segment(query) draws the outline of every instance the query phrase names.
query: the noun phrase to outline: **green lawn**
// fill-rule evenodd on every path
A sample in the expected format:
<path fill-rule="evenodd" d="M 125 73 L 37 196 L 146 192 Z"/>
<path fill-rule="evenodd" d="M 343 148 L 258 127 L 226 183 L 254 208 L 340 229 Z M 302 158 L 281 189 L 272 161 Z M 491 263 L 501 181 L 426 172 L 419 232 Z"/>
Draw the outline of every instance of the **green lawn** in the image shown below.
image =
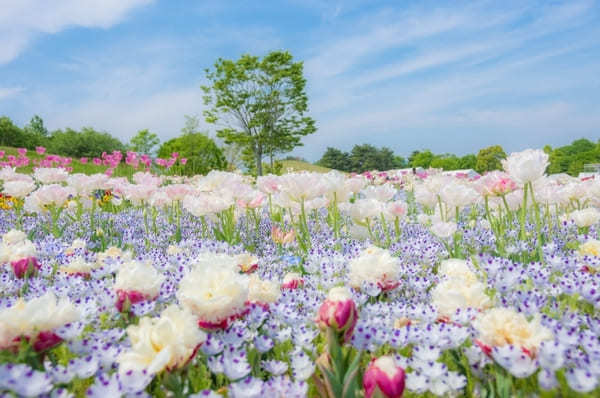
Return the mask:
<path fill-rule="evenodd" d="M 280 161 L 283 165 L 282 172 L 297 171 L 306 171 L 313 172 L 326 173 L 332 170 L 328 168 L 301 161 L 295 160 L 284 160 Z"/>

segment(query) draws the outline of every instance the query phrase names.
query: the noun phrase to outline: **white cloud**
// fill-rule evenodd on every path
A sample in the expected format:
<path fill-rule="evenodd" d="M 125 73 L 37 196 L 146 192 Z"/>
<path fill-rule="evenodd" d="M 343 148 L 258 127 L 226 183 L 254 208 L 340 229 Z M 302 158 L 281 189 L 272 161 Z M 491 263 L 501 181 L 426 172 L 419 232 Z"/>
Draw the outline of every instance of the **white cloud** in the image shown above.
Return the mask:
<path fill-rule="evenodd" d="M 0 101 L 7 99 L 16 95 L 23 91 L 23 88 L 19 87 L 0 87 Z"/>
<path fill-rule="evenodd" d="M 69 27 L 78 26 L 92 28 L 108 28 L 122 21 L 130 10 L 150 3 L 154 0 L 55 0 L 51 1 L 41 0 L 21 0 L 17 1 L 4 2 L 0 8 L 0 42 L 4 43 L 0 57 L 0 64 L 7 63 L 15 59 L 38 34 L 53 34 L 61 31 Z"/>

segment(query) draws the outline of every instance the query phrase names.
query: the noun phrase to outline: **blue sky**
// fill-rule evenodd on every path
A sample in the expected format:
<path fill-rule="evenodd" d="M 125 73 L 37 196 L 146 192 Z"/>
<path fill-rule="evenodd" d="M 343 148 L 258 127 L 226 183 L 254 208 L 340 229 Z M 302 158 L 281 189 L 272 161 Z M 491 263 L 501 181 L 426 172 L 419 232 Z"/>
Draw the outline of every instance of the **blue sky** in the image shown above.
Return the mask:
<path fill-rule="evenodd" d="M 89 126 L 109 132 L 125 141 L 142 128 L 148 128 L 165 140 L 178 135 L 187 115 L 202 115 L 201 87 L 205 70 L 219 57 L 234 59 L 245 53 L 263 55 L 271 50 L 286 49 L 304 63 L 311 116 L 317 121 L 318 131 L 293 153 L 316 161 L 329 145 L 349 151 L 354 144 L 367 143 L 389 147 L 403 156 L 418 148 L 463 155 L 493 144 L 501 144 L 508 152 L 549 144 L 562 146 L 577 138 L 600 139 L 600 5 L 594 0 L 551 1 L 337 1 L 295 0 L 283 1 L 99 0 L 0 0 L 0 115 L 7 115 L 22 126 L 35 114 L 41 115 L 50 129 Z"/>

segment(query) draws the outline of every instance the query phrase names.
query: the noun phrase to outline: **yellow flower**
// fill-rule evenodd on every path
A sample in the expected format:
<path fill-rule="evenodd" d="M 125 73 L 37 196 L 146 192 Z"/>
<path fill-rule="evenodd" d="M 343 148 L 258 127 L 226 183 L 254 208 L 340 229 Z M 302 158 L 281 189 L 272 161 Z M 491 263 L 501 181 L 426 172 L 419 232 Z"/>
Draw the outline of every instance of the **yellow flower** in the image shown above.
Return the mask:
<path fill-rule="evenodd" d="M 590 239 L 579 247 L 579 254 L 582 256 L 596 256 L 596 257 L 600 256 L 600 241 L 595 239 Z"/>

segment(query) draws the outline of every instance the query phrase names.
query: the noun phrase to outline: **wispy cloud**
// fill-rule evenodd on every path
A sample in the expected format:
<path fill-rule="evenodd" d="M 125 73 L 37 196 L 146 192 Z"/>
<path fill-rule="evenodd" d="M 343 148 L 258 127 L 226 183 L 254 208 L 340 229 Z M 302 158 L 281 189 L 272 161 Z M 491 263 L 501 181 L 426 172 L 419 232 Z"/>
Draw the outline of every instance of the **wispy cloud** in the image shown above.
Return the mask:
<path fill-rule="evenodd" d="M 402 2 L 352 0 L 327 2 L 290 0 L 285 2 L 231 3 L 216 1 L 178 3 L 160 1 L 140 12 L 131 12 L 148 4 L 151 0 L 93 0 L 88 8 L 76 0 L 62 0 L 56 10 L 41 1 L 27 0 L 0 11 L 0 37 L 4 46 L 0 61 L 2 111 L 24 124 L 35 113 L 42 115 L 50 128 L 79 127 L 86 125 L 105 130 L 126 141 L 140 129 L 149 128 L 164 140 L 178 135 L 186 114 L 202 115 L 201 83 L 206 69 L 219 57 L 234 59 L 243 53 L 262 55 L 273 49 L 289 49 L 297 59 L 304 60 L 310 109 L 319 129 L 294 153 L 316 161 L 328 145 L 349 149 L 355 144 L 365 142 L 388 146 L 403 155 L 424 147 L 439 152 L 467 153 L 498 142 L 510 151 L 535 146 L 564 144 L 581 136 L 596 137 L 600 128 L 600 45 L 600 8 L 596 0 L 545 1 L 534 0 L 498 2 L 440 1 Z M 47 53 L 30 45 L 33 39 L 44 34 L 63 41 L 67 35 L 51 35 L 74 26 L 100 28 L 95 42 L 66 43 Z M 24 12 L 35 4 L 34 16 Z M 9 62 L 21 53 L 24 61 Z M 26 58 L 31 53 L 39 54 L 37 58 Z M 41 58 L 44 66 L 34 67 Z"/>
<path fill-rule="evenodd" d="M 0 40 L 3 44 L 3 48 L 0 54 L 0 64 L 9 62 L 16 58 L 39 33 L 53 34 L 70 27 L 77 26 L 91 28 L 108 28 L 121 21 L 126 16 L 128 12 L 137 7 L 149 4 L 154 0 L 57 0 L 53 1 L 37 0 L 22 0 L 20 1 L 4 2 L 0 8 Z"/>
<path fill-rule="evenodd" d="M 16 95 L 22 92 L 24 88 L 18 87 L 0 87 L 0 101 L 7 99 Z"/>

